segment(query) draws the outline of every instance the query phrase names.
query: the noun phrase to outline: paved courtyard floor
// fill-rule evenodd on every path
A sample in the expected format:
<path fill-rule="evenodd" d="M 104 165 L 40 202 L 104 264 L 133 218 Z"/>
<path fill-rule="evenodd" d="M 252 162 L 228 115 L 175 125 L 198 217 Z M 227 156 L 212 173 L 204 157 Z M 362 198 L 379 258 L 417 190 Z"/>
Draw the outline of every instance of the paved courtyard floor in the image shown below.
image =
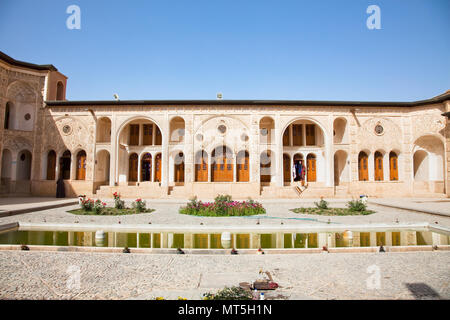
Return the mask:
<path fill-rule="evenodd" d="M 301 200 L 265 200 L 261 201 L 266 209 L 267 213 L 261 216 L 239 217 L 200 217 L 178 214 L 179 207 L 186 204 L 186 200 L 147 200 L 147 207 L 155 209 L 152 213 L 121 216 L 110 216 L 74 215 L 66 211 L 78 208 L 78 205 L 74 205 L 5 217 L 0 217 L 0 224 L 12 222 L 37 222 L 72 223 L 76 222 L 85 223 L 117 224 L 119 220 L 123 224 L 165 224 L 198 225 L 202 223 L 206 225 L 255 225 L 258 219 L 261 225 L 269 224 L 273 225 L 282 224 L 286 225 L 293 224 L 326 224 L 329 219 L 331 223 L 347 224 L 390 223 L 398 222 L 403 223 L 412 223 L 423 222 L 436 223 L 450 228 L 450 216 L 436 215 L 377 205 L 370 202 L 368 208 L 377 212 L 366 216 L 323 216 L 292 213 L 290 209 L 301 207 L 314 207 L 314 200 L 308 199 Z M 414 206 L 417 200 L 422 208 L 425 205 L 438 208 L 443 212 L 450 211 L 450 201 L 442 200 L 436 203 L 429 199 L 403 199 L 394 201 Z M 345 207 L 347 200 L 329 200 L 331 207 Z M 113 202 L 109 199 L 108 205 L 113 207 Z M 131 199 L 125 203 L 130 206 Z M 390 201 L 394 204 L 393 200 L 384 200 L 384 202 Z"/>
<path fill-rule="evenodd" d="M 167 299 L 175 299 L 180 296 L 190 299 L 201 299 L 204 292 L 214 292 L 225 286 L 237 285 L 242 281 L 252 282 L 258 278 L 260 270 L 269 271 L 281 288 L 266 294 L 267 298 L 274 297 L 281 299 L 450 299 L 450 274 L 449 269 L 450 251 L 434 252 L 331 254 L 326 253 L 289 255 L 219 255 L 168 255 L 93 253 L 57 253 L 13 251 L 0 251 L 0 299 L 151 299 L 161 296 Z"/>
<path fill-rule="evenodd" d="M 281 288 L 268 295 L 280 299 L 450 299 L 450 252 L 360 253 L 319 254 L 223 255 L 130 254 L 22 251 L 0 251 L 0 299 L 150 299 L 159 296 L 175 300 L 179 295 L 189 299 L 201 299 L 203 293 L 246 281 L 250 282 L 256 280 L 260 270 L 269 271 Z M 12 222 L 90 223 L 113 224 L 147 224 L 212 225 L 254 225 L 259 220 L 261 225 L 294 224 L 305 224 L 320 225 L 329 222 L 343 224 L 391 223 L 397 220 L 402 223 L 428 222 L 450 227 L 450 217 L 383 206 L 371 203 L 368 208 L 376 211 L 373 215 L 335 217 L 295 214 L 288 209 L 314 206 L 314 200 L 261 200 L 267 211 L 267 215 L 252 217 L 193 217 L 179 214 L 177 209 L 187 201 L 179 200 L 147 200 L 147 207 L 156 209 L 153 213 L 122 216 L 79 216 L 66 212 L 79 206 L 75 205 L 1 217 L 0 224 Z M 450 202 L 445 199 L 383 199 L 405 205 L 430 206 L 442 212 L 450 212 Z M 330 200 L 330 206 L 345 207 L 346 200 Z M 76 286 L 77 270 L 79 270 L 80 288 Z M 6 205 L 14 204 L 14 200 L 10 199 Z M 379 270 L 379 288 L 376 279 Z M 368 288 L 368 282 L 375 285 Z M 17 200 L 15 205 L 21 206 Z"/>

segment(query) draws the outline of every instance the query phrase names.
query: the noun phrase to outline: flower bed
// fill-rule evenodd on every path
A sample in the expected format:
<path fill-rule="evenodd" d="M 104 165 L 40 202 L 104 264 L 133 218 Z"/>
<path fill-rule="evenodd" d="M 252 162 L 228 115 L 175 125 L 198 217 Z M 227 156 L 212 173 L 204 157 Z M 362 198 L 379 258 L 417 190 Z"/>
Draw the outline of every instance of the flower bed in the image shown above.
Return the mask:
<path fill-rule="evenodd" d="M 376 212 L 367 209 L 366 203 L 361 200 L 352 200 L 347 203 L 347 208 L 329 208 L 327 202 L 321 198 L 320 202 L 314 204 L 317 206 L 314 208 L 297 208 L 289 210 L 295 213 L 308 214 L 322 215 L 331 216 L 336 216 L 359 215 L 370 215 Z"/>
<path fill-rule="evenodd" d="M 154 209 L 146 209 L 146 202 L 141 199 L 136 199 L 132 204 L 132 208 L 126 208 L 124 201 L 120 199 L 120 197 L 116 192 L 114 195 L 115 207 L 106 207 L 106 203 L 103 202 L 99 199 L 95 200 L 88 198 L 87 200 L 85 195 L 79 196 L 80 209 L 78 209 L 67 211 L 73 214 L 82 215 L 125 215 L 143 213 L 149 213 L 154 211 Z"/>
<path fill-rule="evenodd" d="M 214 202 L 204 202 L 200 201 L 195 198 L 191 199 L 189 203 L 184 207 L 180 207 L 179 213 L 188 215 L 207 216 L 245 216 L 265 214 L 266 212 L 261 204 L 252 200 L 244 201 L 233 201 L 230 196 L 225 195 L 225 196 L 220 195 L 216 197 Z"/>

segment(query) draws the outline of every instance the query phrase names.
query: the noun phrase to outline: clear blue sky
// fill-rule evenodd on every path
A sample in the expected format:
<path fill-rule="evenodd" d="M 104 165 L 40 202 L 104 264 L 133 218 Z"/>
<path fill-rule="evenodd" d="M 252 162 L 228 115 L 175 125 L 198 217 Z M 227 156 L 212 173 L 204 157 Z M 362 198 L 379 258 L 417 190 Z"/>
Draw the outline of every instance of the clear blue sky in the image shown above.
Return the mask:
<path fill-rule="evenodd" d="M 16 59 L 41 64 L 53 64 L 68 77 L 67 99 L 72 100 L 112 100 L 116 91 L 122 100 L 133 99 L 215 99 L 216 92 L 222 92 L 225 99 L 300 99 L 323 100 L 404 101 L 426 99 L 450 89 L 450 1 L 446 0 L 291 0 L 161 0 L 157 1 L 55 0 L 0 0 L 0 50 Z M 68 15 L 65 8 L 76 3 L 81 9 L 81 30 L 70 30 L 65 26 Z M 367 6 L 377 4 L 381 10 L 381 30 L 369 30 L 366 26 Z"/>

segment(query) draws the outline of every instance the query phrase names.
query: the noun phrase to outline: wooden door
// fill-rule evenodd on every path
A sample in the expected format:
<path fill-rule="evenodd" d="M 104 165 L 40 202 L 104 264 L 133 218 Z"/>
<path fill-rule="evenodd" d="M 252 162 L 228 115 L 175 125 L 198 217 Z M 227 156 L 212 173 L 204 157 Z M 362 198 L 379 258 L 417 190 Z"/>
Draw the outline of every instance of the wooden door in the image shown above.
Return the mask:
<path fill-rule="evenodd" d="M 175 161 L 175 176 L 174 181 L 177 182 L 184 182 L 184 157 L 183 153 L 179 153 L 176 158 Z"/>
<path fill-rule="evenodd" d="M 53 150 L 48 153 L 47 166 L 47 180 L 55 180 L 56 166 L 56 154 Z"/>
<path fill-rule="evenodd" d="M 368 156 L 363 152 L 362 151 L 359 155 L 358 163 L 359 177 L 359 181 L 368 181 Z"/>
<path fill-rule="evenodd" d="M 144 124 L 143 127 L 143 145 L 152 145 L 153 143 L 153 124 Z"/>
<path fill-rule="evenodd" d="M 306 145 L 312 146 L 310 145 L 315 145 L 315 125 L 313 124 L 307 124 L 306 127 Z"/>
<path fill-rule="evenodd" d="M 383 173 L 383 157 L 381 153 L 376 151 L 374 160 L 375 172 L 375 181 L 382 181 L 384 180 Z"/>
<path fill-rule="evenodd" d="M 158 154 L 155 159 L 155 182 L 161 182 L 161 163 L 162 155 L 160 154 Z"/>
<path fill-rule="evenodd" d="M 137 124 L 134 124 L 130 125 L 130 145 L 139 145 L 139 125 Z"/>
<path fill-rule="evenodd" d="M 85 180 L 86 176 L 86 154 L 84 151 L 80 151 L 77 156 L 77 175 L 76 173 L 77 180 Z"/>
<path fill-rule="evenodd" d="M 316 180 L 316 160 L 315 156 L 311 155 L 308 155 L 307 160 L 307 181 L 310 182 L 315 182 Z"/>
<path fill-rule="evenodd" d="M 283 155 L 283 170 L 284 182 L 286 183 L 290 183 L 291 181 L 291 172 L 290 159 L 288 155 L 284 154 Z"/>
<path fill-rule="evenodd" d="M 141 169 L 141 181 L 151 181 L 152 171 L 152 157 L 150 153 L 146 153 L 142 158 Z"/>
<path fill-rule="evenodd" d="M 196 158 L 195 171 L 195 181 L 198 182 L 207 182 L 208 180 L 208 171 L 207 154 L 203 152 L 202 152 L 200 156 L 201 157 Z"/>
<path fill-rule="evenodd" d="M 233 182 L 233 160 L 230 154 L 227 155 L 231 158 L 227 158 L 226 148 L 223 148 L 222 153 L 216 156 L 216 149 L 213 154 L 213 158 L 216 160 L 212 166 L 212 180 L 216 182 Z"/>
<path fill-rule="evenodd" d="M 293 145 L 296 146 L 300 146 L 304 143 L 302 142 L 303 138 L 302 125 L 300 124 L 294 124 L 293 126 L 292 124 L 293 136 Z"/>
<path fill-rule="evenodd" d="M 240 182 L 248 182 L 249 180 L 249 156 L 247 152 L 243 153 L 241 151 L 238 155 L 237 162 L 237 181 Z"/>
<path fill-rule="evenodd" d="M 393 152 L 391 152 L 390 155 L 390 180 L 393 181 L 398 181 L 398 156 Z"/>
<path fill-rule="evenodd" d="M 138 155 L 135 153 L 134 153 L 130 155 L 129 160 L 129 176 L 128 180 L 133 182 L 137 181 L 138 167 Z"/>

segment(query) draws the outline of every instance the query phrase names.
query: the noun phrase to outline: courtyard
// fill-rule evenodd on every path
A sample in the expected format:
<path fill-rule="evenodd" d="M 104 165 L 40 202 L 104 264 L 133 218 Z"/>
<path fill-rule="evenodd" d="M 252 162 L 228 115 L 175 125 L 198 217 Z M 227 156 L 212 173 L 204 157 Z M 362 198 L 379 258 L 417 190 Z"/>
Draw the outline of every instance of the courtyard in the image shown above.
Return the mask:
<path fill-rule="evenodd" d="M 450 251 L 363 253 L 329 253 L 273 254 L 263 255 L 245 254 L 241 255 L 193 254 L 180 255 L 170 254 L 78 252 L 38 251 L 0 250 L 0 299 L 153 299 L 157 297 L 199 299 L 207 292 L 214 292 L 226 286 L 236 286 L 241 282 L 251 282 L 258 278 L 260 270 L 269 271 L 281 288 L 267 294 L 267 299 L 450 299 Z M 66 211 L 78 208 L 78 204 L 70 204 L 66 206 L 39 210 L 39 204 L 48 206 L 51 199 L 21 201 L 21 198 L 0 198 L 0 213 L 8 208 L 36 210 L 19 214 L 0 217 L 0 225 L 14 222 L 25 223 L 74 223 L 112 225 L 145 224 L 195 226 L 202 224 L 214 226 L 271 225 L 324 225 L 329 223 L 346 225 L 392 223 L 398 221 L 404 224 L 425 222 L 450 227 L 450 202 L 446 199 L 370 199 L 368 208 L 376 213 L 365 216 L 320 216 L 292 213 L 291 208 L 314 206 L 315 199 L 283 200 L 261 200 L 267 214 L 258 216 L 246 217 L 202 217 L 179 214 L 178 209 L 188 201 L 180 200 L 147 200 L 147 207 L 156 210 L 150 213 L 116 216 L 74 215 Z M 334 199 L 329 201 L 331 207 L 345 207 L 347 199 Z M 79 286 L 68 285 L 74 269 L 79 276 Z M 376 286 L 370 285 L 375 270 L 379 279 Z M 424 213 L 429 209 L 438 214 Z M 126 199 L 127 206 L 133 199 Z M 112 207 L 112 200 L 105 200 Z"/>

